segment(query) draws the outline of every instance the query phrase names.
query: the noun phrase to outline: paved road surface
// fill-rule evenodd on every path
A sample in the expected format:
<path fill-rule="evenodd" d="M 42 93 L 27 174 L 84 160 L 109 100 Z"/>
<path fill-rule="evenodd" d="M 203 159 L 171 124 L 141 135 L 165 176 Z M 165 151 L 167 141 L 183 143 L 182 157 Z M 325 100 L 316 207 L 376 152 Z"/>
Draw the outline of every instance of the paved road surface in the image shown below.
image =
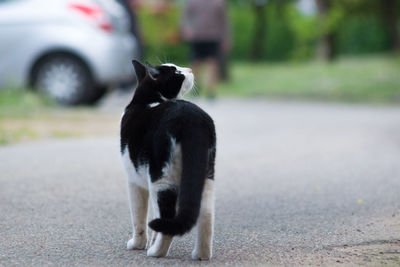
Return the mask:
<path fill-rule="evenodd" d="M 216 222 L 214 256 L 209 265 L 260 265 L 293 264 L 297 265 L 340 264 L 400 265 L 400 108 L 311 103 L 222 100 L 214 103 L 200 103 L 215 118 L 218 135 Z M 25 265 L 138 265 L 199 265 L 189 259 L 193 244 L 192 235 L 174 239 L 168 258 L 161 259 L 147 258 L 143 251 L 125 251 L 125 244 L 130 234 L 129 216 L 123 171 L 118 155 L 118 138 L 116 129 L 116 136 L 79 139 L 62 139 L 19 144 L 0 148 L 0 266 Z"/>

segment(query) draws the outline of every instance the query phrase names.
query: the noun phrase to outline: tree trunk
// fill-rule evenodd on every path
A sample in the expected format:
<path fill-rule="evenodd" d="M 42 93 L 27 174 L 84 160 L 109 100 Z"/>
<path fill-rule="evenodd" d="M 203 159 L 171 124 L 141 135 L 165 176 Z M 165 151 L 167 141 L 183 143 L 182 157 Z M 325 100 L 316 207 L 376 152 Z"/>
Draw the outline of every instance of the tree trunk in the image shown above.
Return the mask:
<path fill-rule="evenodd" d="M 398 15 L 397 12 L 396 0 L 384 0 L 386 1 L 381 1 L 382 11 L 382 15 L 386 25 L 387 30 L 390 36 L 390 40 L 391 48 L 392 49 L 396 51 L 400 51 L 400 35 L 399 30 L 397 26 Z"/>
<path fill-rule="evenodd" d="M 317 58 L 323 61 L 331 61 L 333 60 L 335 56 L 334 49 L 334 34 L 331 29 L 329 29 L 323 28 L 323 31 L 320 37 L 320 39 L 318 43 L 317 52 Z M 326 22 L 330 7 L 330 1 L 328 0 L 316 0 L 316 2 L 318 9 L 320 20 L 321 25 L 323 25 L 323 27 L 326 27 Z"/>
<path fill-rule="evenodd" d="M 266 35 L 266 20 L 265 7 L 265 3 L 258 4 L 256 3 L 252 6 L 254 7 L 255 17 L 255 23 L 253 41 L 252 45 L 251 58 L 252 60 L 257 61 L 261 60 L 262 58 L 263 49 Z"/>

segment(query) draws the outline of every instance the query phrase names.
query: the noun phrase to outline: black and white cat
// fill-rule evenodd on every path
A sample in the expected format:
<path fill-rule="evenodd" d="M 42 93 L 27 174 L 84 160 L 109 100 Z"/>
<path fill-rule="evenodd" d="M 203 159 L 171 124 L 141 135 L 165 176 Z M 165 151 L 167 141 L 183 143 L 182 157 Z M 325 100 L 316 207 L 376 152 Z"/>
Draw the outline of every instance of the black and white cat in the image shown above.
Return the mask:
<path fill-rule="evenodd" d="M 211 258 L 212 248 L 214 209 L 214 167 L 216 151 L 216 139 L 214 123 L 210 116 L 197 106 L 192 103 L 179 99 L 193 87 L 194 79 L 191 69 L 179 67 L 172 64 L 165 64 L 154 67 L 147 63 L 143 65 L 134 59 L 133 63 L 138 80 L 138 85 L 131 101 L 125 109 L 121 122 L 121 156 L 127 174 L 130 210 L 133 229 L 133 237 L 127 243 L 127 249 L 144 249 L 148 247 L 147 256 L 162 257 L 167 255 L 173 236 L 182 235 L 190 231 L 193 226 L 197 225 L 197 235 L 194 249 L 191 257 L 199 261 Z M 152 219 L 148 224 L 154 232 L 147 246 L 147 218 L 148 203 L 153 214 Z"/>

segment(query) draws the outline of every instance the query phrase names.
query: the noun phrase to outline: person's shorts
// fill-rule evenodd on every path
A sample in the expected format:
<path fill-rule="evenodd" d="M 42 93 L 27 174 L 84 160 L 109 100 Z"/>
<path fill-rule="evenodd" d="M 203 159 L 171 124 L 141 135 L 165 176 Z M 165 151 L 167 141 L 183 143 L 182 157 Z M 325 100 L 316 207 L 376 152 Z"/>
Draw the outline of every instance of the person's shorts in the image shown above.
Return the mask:
<path fill-rule="evenodd" d="M 219 54 L 219 49 L 220 45 L 218 41 L 194 41 L 190 43 L 191 51 L 191 59 L 194 60 L 204 60 L 210 58 L 217 58 Z"/>

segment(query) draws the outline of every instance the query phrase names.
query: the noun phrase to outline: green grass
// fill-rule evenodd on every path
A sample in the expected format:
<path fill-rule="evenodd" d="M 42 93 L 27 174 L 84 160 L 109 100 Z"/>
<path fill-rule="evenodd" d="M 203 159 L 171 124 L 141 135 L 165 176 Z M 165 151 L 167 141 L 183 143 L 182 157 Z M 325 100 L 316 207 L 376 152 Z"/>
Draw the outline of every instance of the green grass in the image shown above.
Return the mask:
<path fill-rule="evenodd" d="M 255 64 L 249 63 L 236 63 L 232 65 L 231 74 L 232 79 L 227 83 L 221 84 L 218 89 L 221 95 L 255 97 L 301 98 L 340 101 L 355 102 L 400 103 L 400 58 L 387 56 L 373 56 L 375 57 L 355 58 L 346 58 L 340 59 L 330 64 L 314 62 L 304 63 L 276 63 L 272 64 L 264 63 Z"/>
<path fill-rule="evenodd" d="M 3 89 L 0 89 L 0 118 L 7 118 L 16 116 L 19 117 L 31 116 L 37 111 L 46 108 L 53 107 L 54 105 L 50 100 L 43 96 L 33 91 L 28 89 L 18 88 L 7 88 Z"/>
<path fill-rule="evenodd" d="M 19 119 L 24 118 L 26 119 L 33 118 L 38 111 L 50 106 L 52 105 L 47 99 L 37 94 L 30 90 L 19 88 L 6 88 L 0 90 L 0 145 L 3 145 L 29 139 L 35 139 L 38 137 L 38 133 L 33 129 L 23 123 L 17 126 L 12 125 L 10 128 L 9 121 L 13 119 Z"/>
<path fill-rule="evenodd" d="M 50 138 L 67 138 L 84 136 L 103 135 L 113 135 L 117 133 L 119 117 L 119 114 L 108 114 L 100 112 L 95 108 L 82 106 L 76 107 L 70 107 L 58 106 L 45 97 L 30 90 L 18 89 L 8 88 L 10 89 L 0 89 L 0 146 L 19 142 Z"/>

